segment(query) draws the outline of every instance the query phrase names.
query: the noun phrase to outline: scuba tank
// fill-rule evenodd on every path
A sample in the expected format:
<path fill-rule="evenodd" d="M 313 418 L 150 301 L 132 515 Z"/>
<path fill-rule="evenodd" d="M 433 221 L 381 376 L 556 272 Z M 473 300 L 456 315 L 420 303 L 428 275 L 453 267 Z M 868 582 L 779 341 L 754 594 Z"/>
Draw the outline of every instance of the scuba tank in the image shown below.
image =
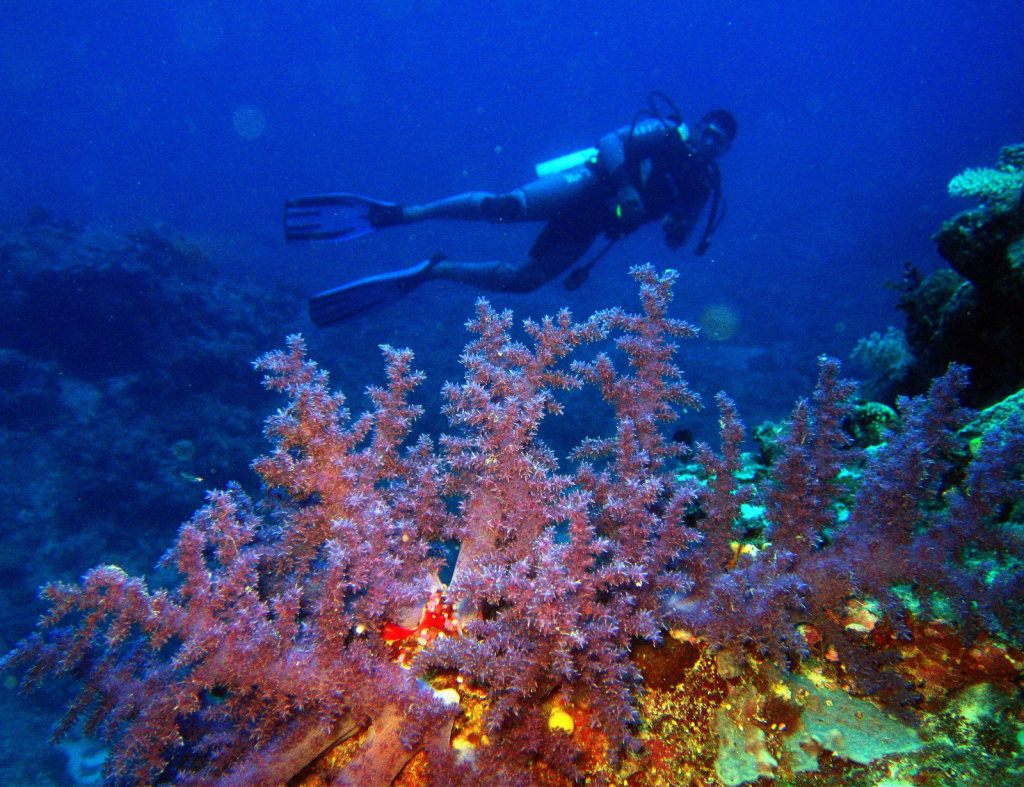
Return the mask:
<path fill-rule="evenodd" d="M 583 164 L 596 162 L 598 151 L 597 147 L 588 147 L 588 148 L 564 155 L 535 165 L 536 174 L 538 178 L 543 178 L 549 175 L 560 173 Z"/>

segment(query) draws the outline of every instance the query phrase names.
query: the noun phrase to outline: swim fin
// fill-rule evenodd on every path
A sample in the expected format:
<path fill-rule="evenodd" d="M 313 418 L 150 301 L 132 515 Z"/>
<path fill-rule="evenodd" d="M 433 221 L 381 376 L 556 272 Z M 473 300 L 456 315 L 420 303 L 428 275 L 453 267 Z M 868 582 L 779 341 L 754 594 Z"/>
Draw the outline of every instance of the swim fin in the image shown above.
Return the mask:
<path fill-rule="evenodd" d="M 429 278 L 428 271 L 437 262 L 446 258 L 442 255 L 435 255 L 429 259 L 409 268 L 368 277 L 322 292 L 310 298 L 308 305 L 309 314 L 314 324 L 321 328 L 332 326 L 370 311 L 384 307 L 399 300 Z"/>
<path fill-rule="evenodd" d="M 288 242 L 311 241 L 344 241 L 360 237 L 382 227 L 402 223 L 401 205 L 348 193 L 334 193 L 299 197 L 285 202 L 284 213 L 285 238 Z"/>

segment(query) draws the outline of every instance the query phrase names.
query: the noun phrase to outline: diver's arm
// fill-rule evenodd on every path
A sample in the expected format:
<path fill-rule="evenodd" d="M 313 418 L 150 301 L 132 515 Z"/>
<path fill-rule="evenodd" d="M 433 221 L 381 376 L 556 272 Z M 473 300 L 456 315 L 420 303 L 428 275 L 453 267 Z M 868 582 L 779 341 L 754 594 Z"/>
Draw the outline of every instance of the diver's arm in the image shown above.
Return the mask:
<path fill-rule="evenodd" d="M 673 250 L 680 248 L 685 244 L 700 217 L 704 202 L 700 201 L 696 203 L 678 204 L 666 215 L 662 222 L 666 245 Z"/>
<path fill-rule="evenodd" d="M 691 170 L 688 174 L 684 172 L 677 181 L 680 189 L 676 202 L 662 221 L 666 244 L 675 250 L 685 244 L 691 233 L 700 220 L 703 211 L 712 195 L 712 189 L 702 172 L 695 173 Z"/>
<path fill-rule="evenodd" d="M 602 137 L 598 145 L 597 167 L 608 186 L 608 195 L 609 208 L 614 211 L 619 226 L 617 232 L 624 235 L 638 227 L 646 210 L 639 193 L 631 182 L 631 169 L 627 161 L 625 140 L 629 133 L 629 127 L 609 133 Z"/>
<path fill-rule="evenodd" d="M 608 133 L 603 136 L 598 144 L 597 166 L 602 172 L 613 179 L 620 180 L 626 178 L 625 171 L 626 155 L 624 139 L 629 134 L 629 127 Z"/>
<path fill-rule="evenodd" d="M 645 159 L 669 153 L 675 148 L 685 145 L 683 134 L 680 129 L 653 118 L 649 118 L 605 135 L 598 144 L 598 166 L 604 173 L 610 185 L 612 207 L 617 217 L 621 234 L 627 234 L 644 222 L 647 210 L 634 178 L 639 178 L 639 166 Z"/>
<path fill-rule="evenodd" d="M 655 118 L 648 118 L 638 122 L 634 125 L 622 127 L 602 137 L 598 145 L 598 165 L 620 183 L 624 182 L 626 163 L 635 163 L 655 155 L 671 151 L 673 147 L 685 145 L 685 126 L 677 127 L 665 123 Z"/>

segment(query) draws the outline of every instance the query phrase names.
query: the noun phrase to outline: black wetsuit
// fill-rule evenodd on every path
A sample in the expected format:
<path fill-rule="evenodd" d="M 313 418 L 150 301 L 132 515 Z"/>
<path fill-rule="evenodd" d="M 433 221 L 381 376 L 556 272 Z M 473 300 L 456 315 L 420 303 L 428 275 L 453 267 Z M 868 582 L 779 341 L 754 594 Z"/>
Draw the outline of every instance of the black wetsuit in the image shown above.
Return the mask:
<path fill-rule="evenodd" d="M 717 164 L 697 154 L 673 124 L 651 118 L 606 134 L 599 142 L 597 155 L 590 162 L 537 180 L 505 194 L 469 192 L 427 204 L 403 206 L 390 223 L 405 223 L 434 218 L 485 220 L 496 222 L 547 221 L 525 259 L 518 262 L 493 261 L 479 262 L 444 260 L 436 262 L 424 277 L 454 280 L 491 290 L 528 292 L 564 273 L 585 254 L 600 234 L 615 240 L 654 220 L 662 220 L 667 244 L 674 249 L 685 243 L 717 183 Z"/>

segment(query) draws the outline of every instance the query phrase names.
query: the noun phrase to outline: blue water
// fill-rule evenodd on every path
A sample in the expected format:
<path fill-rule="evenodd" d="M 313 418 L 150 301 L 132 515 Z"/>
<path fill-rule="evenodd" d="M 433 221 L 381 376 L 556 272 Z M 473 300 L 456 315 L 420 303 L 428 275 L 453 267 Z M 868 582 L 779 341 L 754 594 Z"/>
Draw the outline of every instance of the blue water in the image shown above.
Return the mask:
<path fill-rule="evenodd" d="M 808 358 L 825 351 L 845 358 L 857 337 L 902 322 L 884 282 L 898 278 L 907 259 L 927 271 L 941 263 L 929 239 L 942 220 L 968 206 L 945 195 L 948 178 L 966 167 L 992 164 L 1000 146 L 1024 137 L 1024 7 L 1014 2 L 634 2 L 566 4 L 536 0 L 375 0 L 371 2 L 164 2 L 121 4 L 47 1 L 10 5 L 0 20 L 0 221 L 17 220 L 38 204 L 65 218 L 128 230 L 158 220 L 201 239 L 226 275 L 313 292 L 361 275 L 410 265 L 439 250 L 463 260 L 524 255 L 537 228 L 431 224 L 381 233 L 343 246 L 285 247 L 280 230 L 281 201 L 297 194 L 342 189 L 403 202 L 430 200 L 468 189 L 505 190 L 531 179 L 534 163 L 592 144 L 606 131 L 629 122 L 653 88 L 669 93 L 692 122 L 713 106 L 730 108 L 740 121 L 739 138 L 722 163 L 728 214 L 707 257 L 667 250 L 656 227 L 645 227 L 603 259 L 585 287 L 570 295 L 556 282 L 531 295 L 495 299 L 528 315 L 568 304 L 580 313 L 623 302 L 631 289 L 624 270 L 637 261 L 680 269 L 679 314 L 696 322 L 709 306 L 725 306 L 739 320 L 734 347 L 797 344 Z M 402 306 L 318 338 L 363 354 L 382 338 L 415 345 L 423 333 L 426 354 L 439 352 L 429 338 L 456 331 L 478 293 L 450 284 L 432 284 Z"/>

